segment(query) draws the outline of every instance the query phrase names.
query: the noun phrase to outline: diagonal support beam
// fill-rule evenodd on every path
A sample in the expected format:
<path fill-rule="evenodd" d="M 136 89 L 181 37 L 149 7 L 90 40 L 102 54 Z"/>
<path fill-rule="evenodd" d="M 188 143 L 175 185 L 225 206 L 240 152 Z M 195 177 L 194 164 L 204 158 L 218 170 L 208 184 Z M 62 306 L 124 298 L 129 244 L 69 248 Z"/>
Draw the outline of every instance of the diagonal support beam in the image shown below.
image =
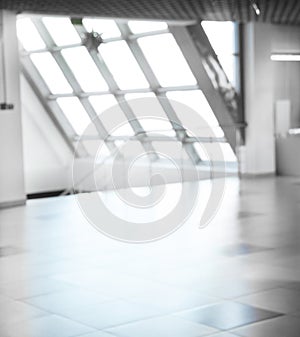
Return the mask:
<path fill-rule="evenodd" d="M 120 93 L 120 89 L 104 60 L 99 53 L 97 49 L 90 49 L 89 52 L 95 64 L 107 83 L 111 92 L 113 93 L 120 106 L 128 120 L 129 125 L 130 124 L 136 135 L 141 134 L 146 134 L 137 118 L 136 117 L 130 106 L 126 101 L 124 95 Z M 150 158 L 153 160 L 157 160 L 159 158 L 156 152 L 151 143 L 147 142 L 143 142 L 141 139 L 141 143 L 146 152 L 151 152 Z M 81 38 L 88 33 L 85 28 L 82 24 L 74 24 L 74 26 Z"/>
<path fill-rule="evenodd" d="M 92 123 L 94 124 L 101 139 L 105 139 L 108 137 L 108 133 L 106 129 L 99 118 L 97 118 L 97 114 L 87 97 L 82 97 L 81 95 L 83 91 L 78 82 L 72 71 L 65 60 L 60 51 L 53 51 L 52 55 L 61 69 L 72 88 L 75 94 L 79 99 L 81 103 L 87 112 L 90 118 Z M 52 48 L 55 44 L 51 36 L 45 26 L 41 20 L 42 19 L 34 18 L 32 20 L 40 34 L 45 43 L 48 48 Z M 116 147 L 114 143 L 105 143 L 111 152 L 115 151 Z"/>
<path fill-rule="evenodd" d="M 149 83 L 152 90 L 155 93 L 157 98 L 164 110 L 176 134 L 177 139 L 181 142 L 187 135 L 186 131 L 181 127 L 181 122 L 178 117 L 175 111 L 169 101 L 166 97 L 165 92 L 160 92 L 161 87 L 154 73 L 138 43 L 136 39 L 130 39 L 131 33 L 128 24 L 122 23 L 118 23 L 118 26 L 121 32 L 122 36 L 126 41 L 131 51 Z M 184 143 L 184 147 L 187 153 L 193 162 L 197 163 L 201 161 L 201 160 L 194 148 L 192 144 L 188 143 Z"/>
<path fill-rule="evenodd" d="M 236 148 L 236 132 L 237 126 L 234 114 L 228 109 L 228 106 L 220 93 L 214 86 L 203 63 L 203 56 L 198 48 L 199 44 L 204 44 L 201 40 L 201 34 L 196 34 L 194 30 L 192 39 L 190 32 L 193 29 L 201 33 L 202 26 L 199 28 L 200 24 L 198 24 L 189 28 L 185 27 L 174 26 L 170 27 L 170 31 L 171 31 L 187 61 L 199 85 L 210 105 L 220 125 L 224 132 L 226 138 L 234 151 Z"/>

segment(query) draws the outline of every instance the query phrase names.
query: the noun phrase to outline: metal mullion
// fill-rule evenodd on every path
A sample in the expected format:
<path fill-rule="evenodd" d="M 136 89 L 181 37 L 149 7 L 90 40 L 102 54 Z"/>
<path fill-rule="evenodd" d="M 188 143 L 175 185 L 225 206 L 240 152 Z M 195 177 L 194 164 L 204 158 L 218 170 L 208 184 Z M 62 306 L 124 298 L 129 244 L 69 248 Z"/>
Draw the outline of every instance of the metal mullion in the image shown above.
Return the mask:
<path fill-rule="evenodd" d="M 157 98 L 164 110 L 174 130 L 179 141 L 182 142 L 183 139 L 187 137 L 186 131 L 181 127 L 181 122 L 172 106 L 164 93 L 160 93 L 161 87 L 156 77 L 143 52 L 138 44 L 137 39 L 130 39 L 129 37 L 131 33 L 128 24 L 118 23 L 118 26 L 122 34 L 135 58 L 142 70 L 151 87 Z M 191 144 L 184 144 L 185 149 L 187 153 L 193 162 L 197 162 L 201 161 L 201 159 Z"/>
<path fill-rule="evenodd" d="M 29 51 L 24 50 L 20 52 L 24 55 L 29 55 L 39 53 L 43 53 L 48 51 L 53 52 L 60 51 L 64 49 L 74 48 L 82 46 L 82 43 L 77 43 L 75 44 L 66 45 L 58 46 L 54 45 L 50 47 L 43 48 Z"/>
<path fill-rule="evenodd" d="M 184 91 L 199 90 L 200 88 L 198 84 L 194 85 L 187 85 L 179 86 L 165 87 L 161 87 L 157 89 L 157 92 L 162 93 L 164 93 L 174 91 Z"/>
<path fill-rule="evenodd" d="M 163 30 L 159 30 L 150 32 L 138 33 L 133 33 L 131 32 L 129 26 L 128 28 L 130 35 L 129 34 L 128 39 L 133 40 L 137 40 L 139 38 L 143 37 L 154 36 L 169 33 L 169 29 L 168 28 Z M 122 25 L 125 23 L 119 23 L 118 24 Z M 128 26 L 127 23 L 126 25 Z"/>
<path fill-rule="evenodd" d="M 60 51 L 52 51 L 52 55 L 56 61 L 73 90 L 75 95 L 76 95 L 85 109 L 91 121 L 95 126 L 100 137 L 105 140 L 108 136 L 108 132 L 102 123 L 92 105 L 86 97 L 81 97 L 82 89 L 71 69 L 63 57 Z M 33 19 L 33 23 L 34 23 L 38 31 L 45 43 L 47 47 L 51 47 L 55 45 L 54 41 L 44 25 L 40 19 Z M 111 152 L 115 152 L 116 147 L 115 144 L 109 143 L 107 145 Z"/>
<path fill-rule="evenodd" d="M 227 143 L 226 139 L 225 138 L 215 137 L 190 137 L 184 140 L 185 143 L 194 143 L 198 142 L 203 143 Z M 178 142 L 178 140 L 176 136 L 167 138 L 163 136 L 155 135 L 150 135 L 143 141 L 148 142 L 158 141 L 165 142 Z M 108 141 L 128 140 L 132 140 L 134 141 L 138 139 L 138 136 L 109 136 Z M 84 136 L 80 139 L 87 140 L 95 140 L 99 139 L 99 136 L 96 136 L 93 135 L 89 136 Z M 76 136 L 74 136 L 73 140 L 76 140 L 81 137 Z"/>
<path fill-rule="evenodd" d="M 124 98 L 124 95 L 117 93 L 121 91 L 111 73 L 109 69 L 101 56 L 96 50 L 88 50 L 95 64 L 100 72 L 107 83 L 110 90 L 118 102 L 125 115 L 135 134 L 142 134 L 146 135 L 146 134 L 131 108 L 128 103 Z M 153 152 L 153 155 L 150 155 L 151 159 L 155 160 L 159 158 L 155 150 L 152 145 L 153 144 L 148 143 L 144 143 L 141 141 L 143 148 L 148 152 Z M 80 36 L 88 32 L 86 30 L 82 25 L 74 25 L 75 29 L 76 29 Z"/>
<path fill-rule="evenodd" d="M 29 56 L 22 56 L 20 62 L 21 60 L 21 69 L 24 76 L 30 85 L 36 96 L 43 107 L 63 138 L 72 152 L 74 152 L 76 156 L 86 156 L 87 152 L 83 146 L 76 149 L 70 139 L 74 137 L 75 133 L 74 129 L 64 115 L 59 106 L 55 101 L 51 102 L 48 101 L 47 98 L 50 92 L 48 88 L 43 79 L 34 65 Z M 59 114 L 59 118 L 57 117 Z"/>

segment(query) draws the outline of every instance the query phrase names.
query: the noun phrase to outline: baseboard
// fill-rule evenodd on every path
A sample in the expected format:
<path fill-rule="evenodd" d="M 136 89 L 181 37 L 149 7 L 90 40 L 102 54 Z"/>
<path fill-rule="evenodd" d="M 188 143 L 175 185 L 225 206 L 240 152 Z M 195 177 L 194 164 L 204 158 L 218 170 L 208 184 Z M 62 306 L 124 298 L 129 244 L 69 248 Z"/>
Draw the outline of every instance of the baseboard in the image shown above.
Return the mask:
<path fill-rule="evenodd" d="M 45 198 L 54 197 L 60 196 L 64 191 L 65 190 L 55 190 L 57 191 L 52 191 L 40 192 L 27 194 L 27 198 L 28 200 L 33 199 Z"/>
<path fill-rule="evenodd" d="M 14 207 L 22 206 L 26 204 L 26 200 L 24 199 L 20 200 L 4 202 L 0 202 L 0 209 L 2 209 Z"/>
<path fill-rule="evenodd" d="M 241 173 L 238 175 L 242 178 L 262 178 L 275 177 L 277 175 L 276 172 L 270 172 L 272 173 L 267 172 L 269 173 Z"/>

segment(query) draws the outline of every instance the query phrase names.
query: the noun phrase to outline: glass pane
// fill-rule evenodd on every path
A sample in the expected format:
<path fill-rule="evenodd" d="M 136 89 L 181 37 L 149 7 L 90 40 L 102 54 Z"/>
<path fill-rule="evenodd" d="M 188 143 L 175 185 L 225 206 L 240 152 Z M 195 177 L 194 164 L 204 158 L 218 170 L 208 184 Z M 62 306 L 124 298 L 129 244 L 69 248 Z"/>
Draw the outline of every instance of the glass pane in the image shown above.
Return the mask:
<path fill-rule="evenodd" d="M 86 18 L 84 19 L 83 20 L 83 24 L 85 28 L 88 32 L 92 32 L 93 31 L 99 33 L 103 39 L 118 37 L 121 35 L 120 31 L 117 26 L 115 22 L 112 20 L 98 19 L 94 19 Z"/>
<path fill-rule="evenodd" d="M 236 85 L 236 62 L 237 57 L 232 55 L 221 55 L 219 56 L 218 57 L 219 61 L 223 69 L 227 76 L 229 81 L 234 85 Z"/>
<path fill-rule="evenodd" d="M 224 135 L 223 131 L 219 126 L 218 122 L 211 108 L 201 90 L 194 90 L 192 91 L 180 91 L 168 92 L 167 95 L 168 98 L 183 104 L 191 108 L 197 113 L 207 122 L 209 126 L 213 131 L 216 137 L 223 137 Z M 200 122 L 199 125 L 194 124 L 195 129 L 199 132 L 195 136 L 199 136 L 207 134 L 209 130 L 204 130 Z M 184 117 L 180 111 L 178 111 L 179 107 L 171 101 L 171 102 L 176 112 L 177 110 L 179 117 L 185 125 Z M 188 116 L 186 116 L 186 122 L 189 126 L 190 121 Z"/>
<path fill-rule="evenodd" d="M 76 31 L 69 18 L 57 17 L 47 17 L 42 19 L 45 25 L 52 37 L 56 45 L 60 46 L 64 45 L 68 45 L 72 44 L 81 43 L 81 41 L 80 37 Z"/>
<path fill-rule="evenodd" d="M 98 140 L 87 140 L 82 142 L 89 155 L 95 158 L 96 158 L 97 162 L 99 161 L 101 163 L 103 159 L 107 158 L 110 154 L 110 152 L 106 144 L 101 141 L 101 142 Z"/>
<path fill-rule="evenodd" d="M 167 23 L 163 22 L 147 21 L 129 21 L 128 24 L 130 29 L 132 33 L 138 34 L 139 33 L 143 33 L 155 31 L 164 30 L 168 29 L 168 27 Z"/>
<path fill-rule="evenodd" d="M 224 22 L 208 21 L 204 21 L 200 24 L 202 24 L 204 30 L 214 50 L 217 55 L 226 54 L 228 55 L 236 52 L 235 43 L 235 30 L 233 22 Z"/>
<path fill-rule="evenodd" d="M 45 48 L 45 44 L 31 20 L 32 19 L 26 18 L 22 18 L 24 19 L 18 19 L 17 22 L 17 32 L 18 38 L 21 42 L 24 48 L 28 51 L 36 50 Z"/>
<path fill-rule="evenodd" d="M 58 97 L 57 102 L 76 133 L 76 134 L 81 135 L 91 121 L 84 108 L 77 97 L 65 97 L 63 98 L 59 98 Z"/>
<path fill-rule="evenodd" d="M 119 107 L 118 104 L 118 103 L 114 96 L 110 94 L 105 95 L 91 96 L 90 95 L 89 100 L 93 106 L 98 115 L 99 115 L 108 109 L 115 106 Z"/>
<path fill-rule="evenodd" d="M 115 136 L 133 136 L 134 134 L 133 130 L 126 118 L 117 101 L 113 95 L 101 95 L 97 96 L 90 96 L 89 99 L 95 110 L 100 117 L 101 120 L 109 134 Z M 106 111 L 111 108 L 109 112 Z"/>
<path fill-rule="evenodd" d="M 205 149 L 206 148 L 202 146 L 201 143 L 194 143 L 194 147 L 197 153 L 202 161 L 209 161 L 210 159 L 208 154 Z"/>
<path fill-rule="evenodd" d="M 231 147 L 228 143 L 221 143 L 220 145 L 223 153 L 224 159 L 225 161 L 230 162 L 236 162 L 237 160 L 236 156 L 233 151 Z"/>
<path fill-rule="evenodd" d="M 71 87 L 67 81 L 58 65 L 53 57 L 49 52 L 33 54 L 31 54 L 30 57 L 32 61 L 40 73 L 44 80 L 48 86 L 50 91 L 54 94 L 70 93 L 73 91 Z"/>
<path fill-rule="evenodd" d="M 194 85 L 197 83 L 183 55 L 172 34 L 163 34 L 161 35 L 151 36 L 138 39 L 138 42 L 155 74 L 158 80 L 162 86 Z"/>
<path fill-rule="evenodd" d="M 142 102 L 142 98 L 151 98 L 150 102 L 145 102 L 145 104 L 151 104 L 151 112 L 148 114 L 154 117 L 152 118 L 139 118 L 139 121 L 144 131 L 159 134 L 170 136 L 175 136 L 176 134 L 166 116 L 162 107 L 156 97 L 154 93 L 135 93 L 131 94 L 126 94 L 125 98 L 132 109 L 134 113 L 137 117 L 141 115 L 138 107 L 143 107 Z M 143 114 L 146 111 L 147 107 L 145 107 L 145 111 L 143 108 Z M 134 102 L 135 99 L 140 99 L 136 102 Z"/>
<path fill-rule="evenodd" d="M 125 41 L 117 41 L 100 45 L 99 50 L 116 81 L 120 89 L 130 89 L 145 88 L 149 87 L 149 85 L 136 61 L 129 48 Z"/>
<path fill-rule="evenodd" d="M 194 143 L 194 146 L 197 152 L 202 160 L 207 161 L 211 160 L 213 158 L 209 158 L 209 152 L 214 153 L 213 151 L 214 151 L 216 144 L 207 143 L 205 144 L 198 143 Z M 235 162 L 238 160 L 237 159 L 229 144 L 227 143 L 219 143 L 222 152 L 223 158 L 225 162 Z"/>
<path fill-rule="evenodd" d="M 63 55 L 78 81 L 81 87 L 85 91 L 105 91 L 109 89 L 106 83 L 85 47 L 77 47 L 75 48 L 68 48 L 61 51 Z"/>

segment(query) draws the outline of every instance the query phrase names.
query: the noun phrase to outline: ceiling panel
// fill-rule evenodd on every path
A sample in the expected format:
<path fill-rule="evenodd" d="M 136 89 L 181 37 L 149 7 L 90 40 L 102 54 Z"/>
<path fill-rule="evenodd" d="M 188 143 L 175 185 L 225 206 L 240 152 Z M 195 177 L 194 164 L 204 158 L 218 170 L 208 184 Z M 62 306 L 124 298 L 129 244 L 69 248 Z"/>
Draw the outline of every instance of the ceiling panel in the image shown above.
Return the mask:
<path fill-rule="evenodd" d="M 69 1 L 55 0 L 30 1 L 24 0 L 12 0 L 0 1 L 0 7 L 6 9 L 11 9 L 20 12 L 63 14 L 77 16 L 92 16 L 111 17 L 134 18 L 176 20 L 204 19 L 205 20 L 229 20 L 246 22 L 247 21 L 262 21 L 275 23 L 292 24 L 300 24 L 300 0 L 67 0 Z M 254 2 L 261 11 L 260 15 L 256 15 L 253 6 Z"/>

